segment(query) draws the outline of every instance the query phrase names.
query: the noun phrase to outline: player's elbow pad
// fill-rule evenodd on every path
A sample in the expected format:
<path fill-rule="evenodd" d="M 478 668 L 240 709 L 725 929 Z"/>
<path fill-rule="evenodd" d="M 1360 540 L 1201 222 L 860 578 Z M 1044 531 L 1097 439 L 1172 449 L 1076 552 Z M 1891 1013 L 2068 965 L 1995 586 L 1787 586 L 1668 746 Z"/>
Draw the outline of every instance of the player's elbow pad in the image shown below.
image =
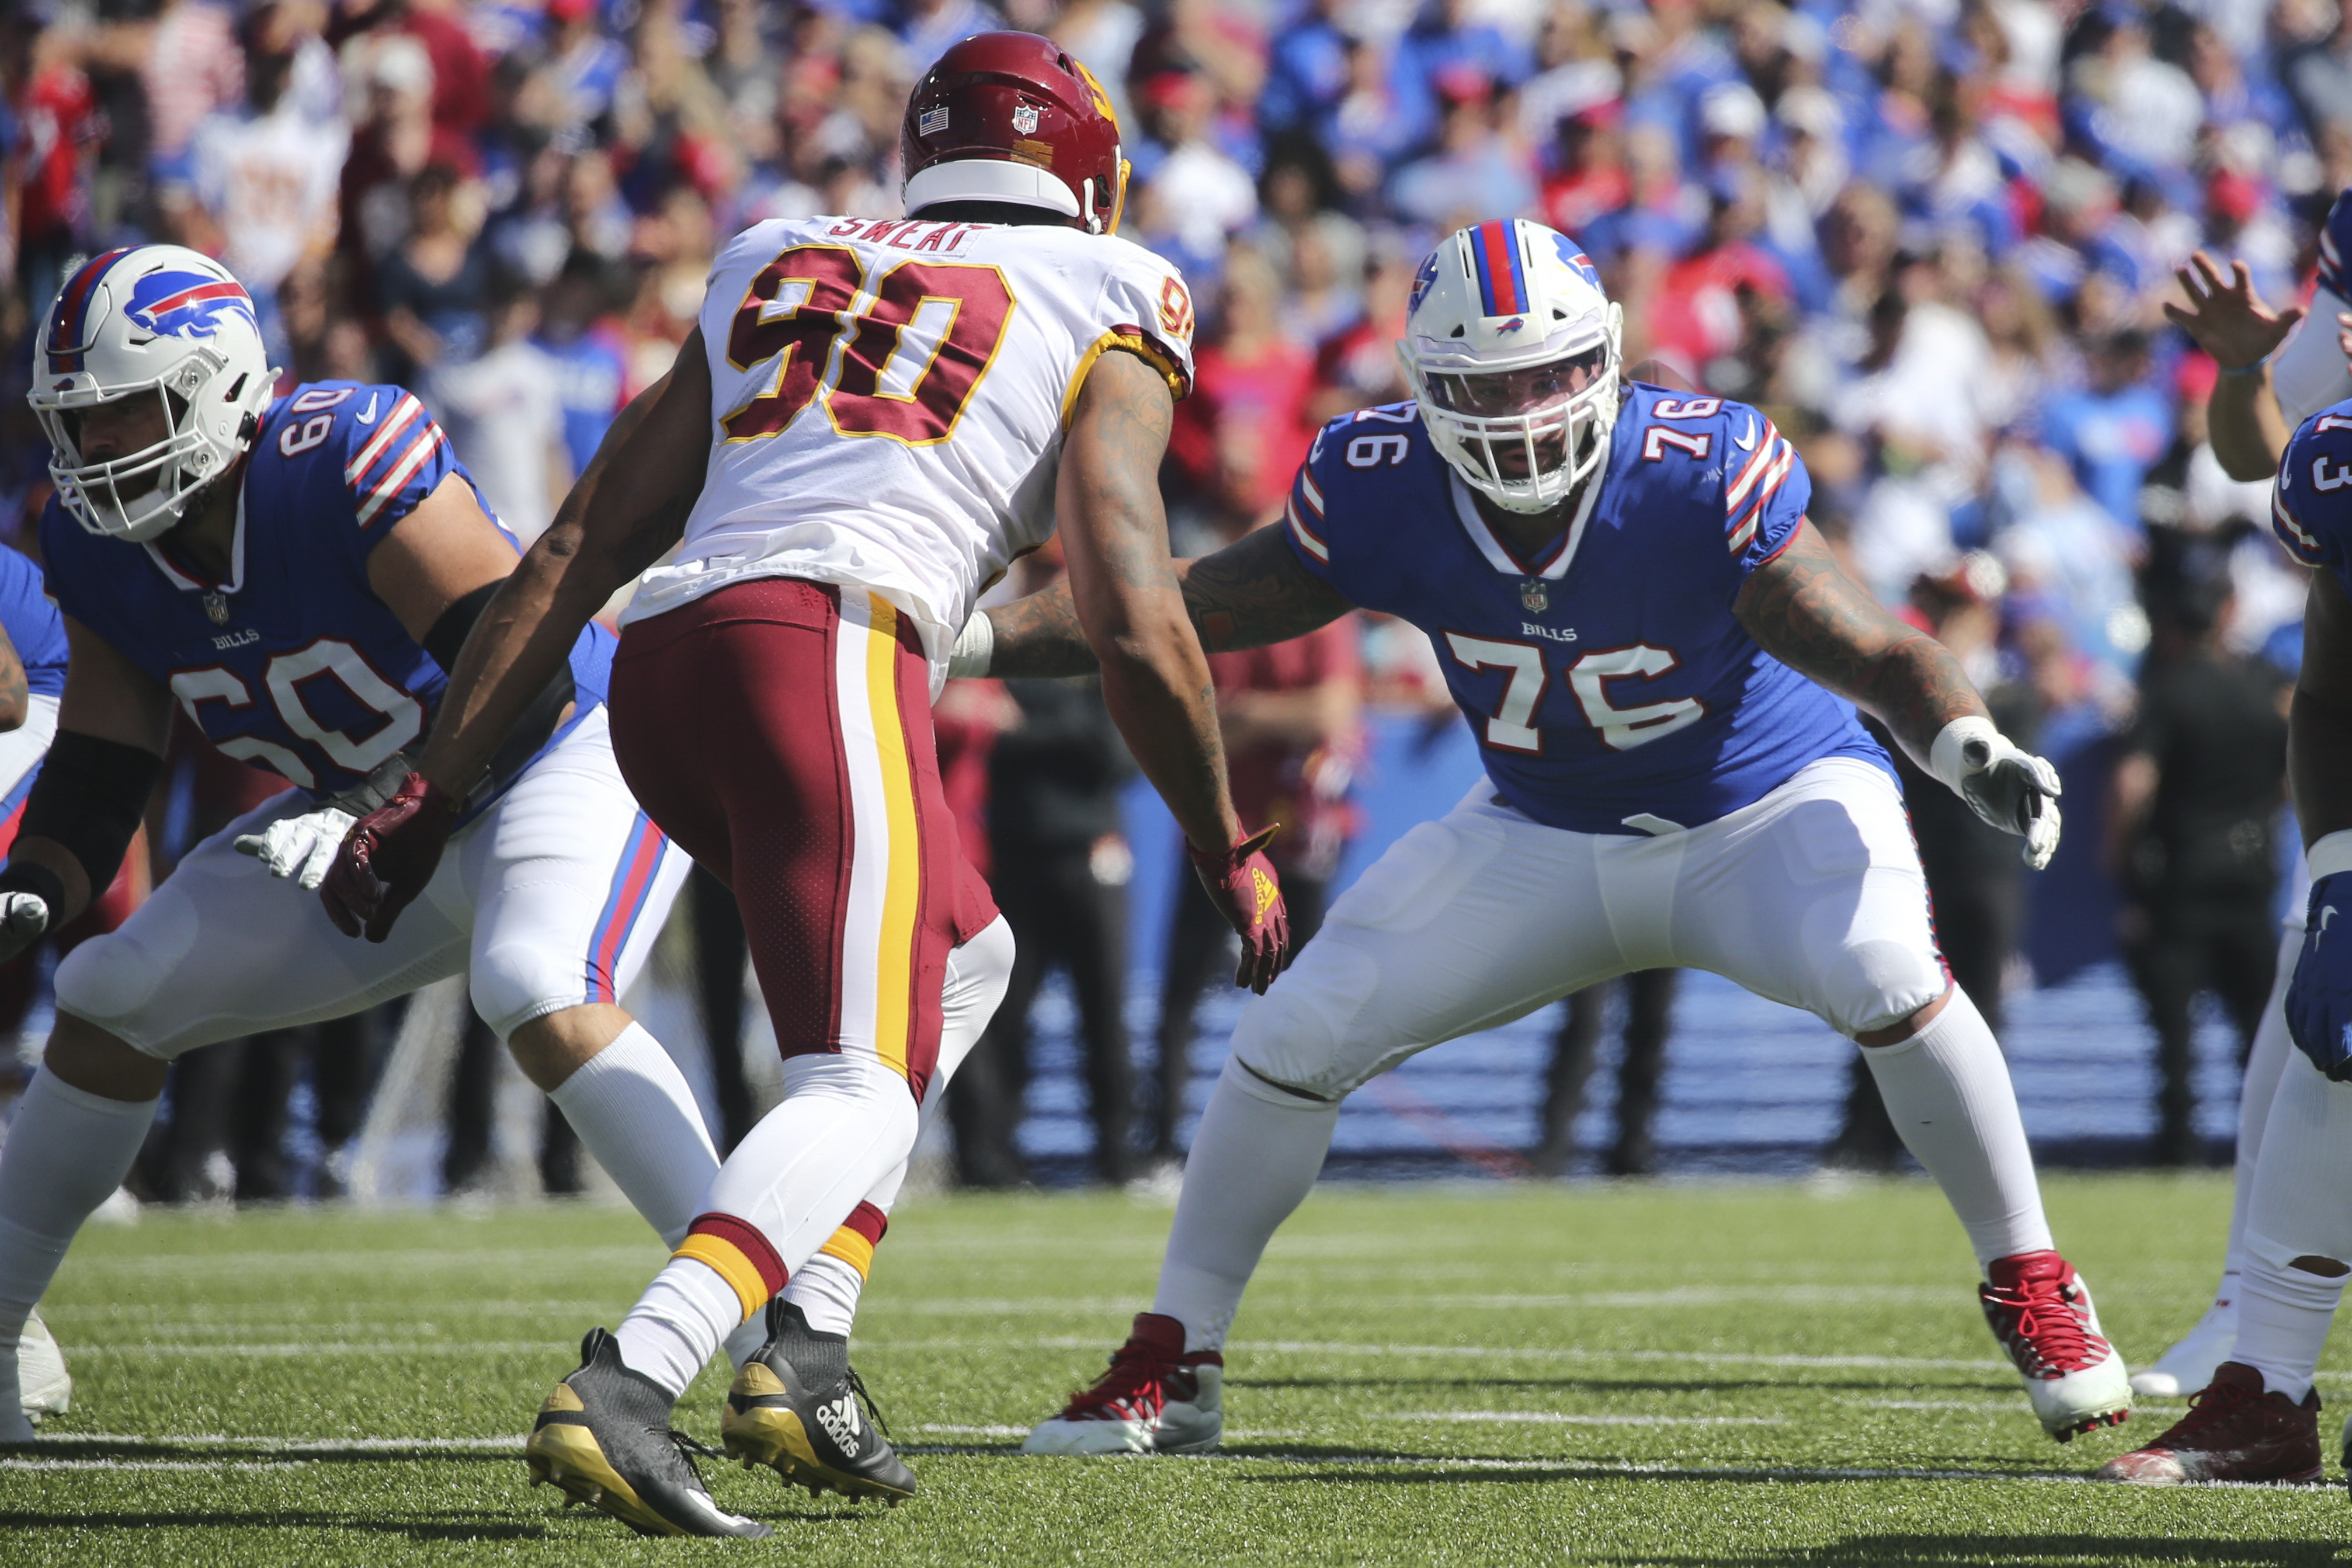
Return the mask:
<path fill-rule="evenodd" d="M 487 772 L 490 787 L 502 787 L 522 770 L 546 744 L 562 721 L 564 711 L 577 695 L 569 660 L 532 700 L 490 759 Z M 423 640 L 425 650 L 446 672 L 453 672 L 473 626 L 503 582 L 486 583 L 450 603 Z"/>
<path fill-rule="evenodd" d="M 145 748 L 65 729 L 58 734 L 47 756 L 26 806 L 18 838 L 47 838 L 65 847 L 83 866 L 93 898 L 104 891 L 114 879 L 163 767 L 162 757 Z"/>

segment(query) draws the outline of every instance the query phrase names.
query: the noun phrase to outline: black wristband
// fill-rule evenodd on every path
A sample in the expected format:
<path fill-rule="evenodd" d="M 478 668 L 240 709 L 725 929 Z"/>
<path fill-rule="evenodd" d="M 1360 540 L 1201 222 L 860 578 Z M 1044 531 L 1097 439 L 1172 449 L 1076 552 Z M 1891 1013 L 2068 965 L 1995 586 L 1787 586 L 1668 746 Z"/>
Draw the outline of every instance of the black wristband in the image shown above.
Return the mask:
<path fill-rule="evenodd" d="M 66 888 L 60 876 L 47 867 L 30 861 L 12 861 L 0 869 L 0 894 L 25 893 L 38 895 L 47 904 L 53 923 L 60 916 L 66 901 Z M 93 889 L 94 898 L 101 889 Z"/>

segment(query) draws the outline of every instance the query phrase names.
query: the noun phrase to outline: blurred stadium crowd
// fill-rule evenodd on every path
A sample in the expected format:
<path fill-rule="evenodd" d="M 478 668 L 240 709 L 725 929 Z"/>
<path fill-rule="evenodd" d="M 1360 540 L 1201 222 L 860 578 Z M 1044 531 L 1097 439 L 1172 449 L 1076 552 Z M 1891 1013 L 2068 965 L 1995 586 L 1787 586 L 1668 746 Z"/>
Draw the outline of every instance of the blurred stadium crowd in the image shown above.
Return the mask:
<path fill-rule="evenodd" d="M 2203 406 L 2217 371 L 2160 314 L 2193 250 L 2243 263 L 2273 307 L 2307 298 L 2330 201 L 2352 182 L 2352 16 L 2329 0 L 14 0 L 0 41 L 0 537 L 26 543 L 47 493 L 46 451 L 22 401 L 30 329 L 75 256 L 149 238 L 217 254 L 250 287 L 289 377 L 402 381 L 427 397 L 504 521 L 533 536 L 626 399 L 663 372 L 693 320 L 717 241 L 764 217 L 897 213 L 898 120 L 910 84 L 954 40 L 1003 25 L 1048 33 L 1090 67 L 1114 99 L 1136 170 L 1122 233 L 1180 263 L 1201 302 L 1198 392 L 1181 407 L 1166 481 L 1178 553 L 1196 553 L 1267 520 L 1323 418 L 1406 394 L 1393 355 L 1414 267 L 1437 235 L 1464 222 L 1528 214 L 1575 236 L 1626 311 L 1626 361 L 1766 408 L 1811 466 L 1813 518 L 1874 591 L 1955 645 L 2012 730 L 2101 735 L 2147 765 L 2119 769 L 2101 847 L 2158 1037 L 2185 1053 L 2190 994 L 2263 995 L 2274 941 L 2210 943 L 2166 912 L 2265 925 L 2276 888 L 2284 733 L 2241 737 L 2228 778 L 2189 778 L 2213 687 L 2142 699 L 2182 659 L 2226 671 L 2225 693 L 2269 705 L 2295 661 L 2304 580 L 2268 538 L 2266 486 L 2228 481 L 2204 444 Z M 1214 921 L 1173 921 L 1155 1092 L 1138 1092 L 1125 1040 L 1118 745 L 1084 695 L 968 682 L 941 705 L 941 739 L 976 858 L 990 847 L 1036 885 L 999 890 L 1026 955 L 1005 1019 L 958 1082 L 957 1130 L 969 1179 L 1014 1180 L 1026 991 L 1051 961 L 1074 977 L 1106 1177 L 1176 1149 L 1174 1105 L 1193 998 L 1216 967 Z M 1363 704 L 1444 718 L 1443 684 L 1420 634 L 1365 619 L 1292 647 L 1217 661 L 1244 817 L 1286 821 L 1283 872 L 1311 920 L 1346 840 Z M 2016 871 L 1960 811 L 1919 824 L 1955 966 L 1992 1012 L 2019 922 Z M 1541 1136 L 1557 1156 L 1591 1065 L 1598 1006 L 1567 1022 Z M 157 868 L 252 786 L 226 775 L 155 818 Z M 1669 993 L 1649 986 L 1622 1101 L 1630 1124 L 1646 1114 Z M 1894 1158 L 1861 1077 L 1841 1149 L 1864 1165 Z M 706 899 L 705 1010 L 727 1009 L 723 899 Z M 1647 1168 L 1646 1132 L 1626 1126 L 1610 1168 Z M 2186 1110 L 2171 1121 L 2158 1154 L 2187 1158 Z"/>

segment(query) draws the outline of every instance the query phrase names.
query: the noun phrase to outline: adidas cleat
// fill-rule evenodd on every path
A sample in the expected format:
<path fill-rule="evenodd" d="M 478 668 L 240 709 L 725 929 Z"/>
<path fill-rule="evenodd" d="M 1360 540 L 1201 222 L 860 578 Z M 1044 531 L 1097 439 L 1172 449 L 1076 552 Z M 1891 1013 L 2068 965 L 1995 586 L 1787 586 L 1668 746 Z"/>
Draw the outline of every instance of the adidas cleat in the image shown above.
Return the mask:
<path fill-rule="evenodd" d="M 2190 1411 L 2148 1446 L 2109 1460 L 2096 1474 L 2099 1479 L 2146 1485 L 2173 1485 L 2200 1481 L 2302 1482 L 2321 1479 L 2322 1464 L 2317 1419 L 2321 1401 L 2315 1388 L 2298 1406 L 2279 1392 L 2266 1392 L 2261 1372 L 2236 1362 L 2223 1362 L 2208 1386 L 2193 1396 Z"/>
<path fill-rule="evenodd" d="M 1979 1296 L 1990 1327 L 2021 1375 L 2034 1411 L 2047 1433 L 2062 1444 L 2099 1427 L 2121 1425 L 2129 1416 L 2131 1385 L 2123 1360 L 2103 1335 L 2089 1292 L 2071 1266 L 2054 1251 L 2044 1250 L 1992 1260 Z"/>
<path fill-rule="evenodd" d="M 813 1496 L 827 1489 L 856 1500 L 877 1496 L 893 1507 L 917 1490 L 917 1479 L 895 1453 L 873 1412 L 873 1402 L 849 1363 L 846 1336 L 812 1331 L 800 1308 L 778 1297 L 768 1304 L 768 1340 L 737 1374 L 720 1418 L 725 1453 L 745 1466 L 769 1465 L 788 1485 L 807 1487 Z"/>
<path fill-rule="evenodd" d="M 727 1513 L 715 1505 L 688 1456 L 710 1451 L 669 1427 L 673 1401 L 656 1384 L 623 1365 L 614 1337 L 599 1327 L 583 1338 L 581 1367 L 556 1386 L 542 1406 L 524 1453 L 533 1483 L 552 1482 L 574 1501 L 588 1504 L 647 1536 L 694 1535 L 762 1539 L 772 1532 L 767 1524 Z"/>
<path fill-rule="evenodd" d="M 2234 1347 L 2238 1314 L 2233 1299 L 2216 1300 L 2200 1320 L 2181 1339 L 2169 1347 L 2153 1365 L 2134 1374 L 2129 1381 L 2134 1393 L 2144 1397 L 2159 1398 L 2192 1395 L 2210 1385 L 2217 1370 Z"/>
<path fill-rule="evenodd" d="M 1036 1426 L 1024 1443 L 1024 1453 L 1041 1455 L 1084 1455 L 1203 1452 L 1216 1448 L 1222 1437 L 1223 1355 L 1212 1350 L 1185 1354 L 1183 1325 L 1173 1317 L 1146 1312 L 1136 1316 L 1129 1339 L 1113 1356 L 1109 1369 L 1092 1387 L 1075 1394 L 1061 1412 Z"/>
<path fill-rule="evenodd" d="M 27 1420 L 37 1426 L 46 1417 L 68 1410 L 73 1385 L 61 1351 L 37 1311 L 29 1314 L 23 1330 L 16 1354 L 21 1406 Z"/>

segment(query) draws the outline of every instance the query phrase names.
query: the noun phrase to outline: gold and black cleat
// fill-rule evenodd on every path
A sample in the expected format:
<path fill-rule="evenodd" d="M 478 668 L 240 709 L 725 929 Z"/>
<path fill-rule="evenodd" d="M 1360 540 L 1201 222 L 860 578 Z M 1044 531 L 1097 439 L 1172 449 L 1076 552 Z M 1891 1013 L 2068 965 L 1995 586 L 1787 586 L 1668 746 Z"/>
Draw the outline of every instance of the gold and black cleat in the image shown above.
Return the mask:
<path fill-rule="evenodd" d="M 712 1500 L 691 1462 L 690 1454 L 718 1455 L 669 1426 L 673 1400 L 659 1385 L 624 1365 L 614 1336 L 598 1327 L 583 1339 L 581 1367 L 555 1386 L 541 1407 L 524 1452 L 532 1484 L 553 1483 L 573 1502 L 586 1503 L 647 1536 L 690 1535 L 764 1538 L 772 1532 L 767 1524 L 724 1512 Z"/>
<path fill-rule="evenodd" d="M 856 1500 L 875 1496 L 891 1506 L 914 1494 L 918 1483 L 887 1440 L 868 1394 L 848 1362 L 846 1336 L 812 1331 L 800 1309 L 777 1297 L 768 1306 L 768 1342 L 740 1369 L 721 1416 L 721 1438 L 727 1456 L 740 1459 L 747 1469 L 762 1464 L 774 1469 L 788 1486 L 806 1487 L 814 1497 L 827 1489 Z"/>

